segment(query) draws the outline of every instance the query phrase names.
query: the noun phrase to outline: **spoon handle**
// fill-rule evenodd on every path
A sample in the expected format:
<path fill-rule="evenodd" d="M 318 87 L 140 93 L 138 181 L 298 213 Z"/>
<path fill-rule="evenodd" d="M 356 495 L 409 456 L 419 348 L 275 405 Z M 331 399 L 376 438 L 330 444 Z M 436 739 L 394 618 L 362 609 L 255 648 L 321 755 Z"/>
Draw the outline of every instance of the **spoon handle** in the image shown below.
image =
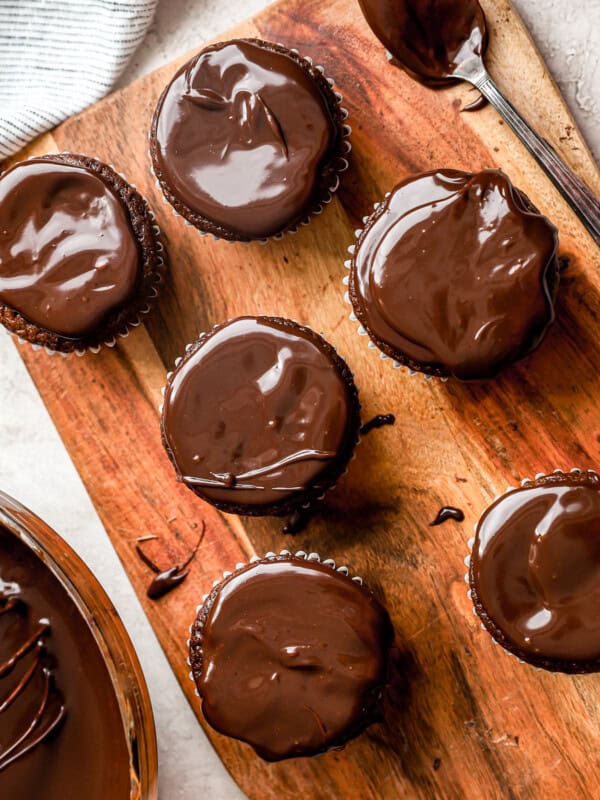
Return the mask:
<path fill-rule="evenodd" d="M 569 204 L 591 235 L 596 243 L 600 245 L 600 202 L 591 191 L 563 161 L 549 143 L 535 132 L 496 85 L 485 70 L 484 74 L 472 83 L 488 100 L 501 115 L 542 167 L 553 183 Z"/>

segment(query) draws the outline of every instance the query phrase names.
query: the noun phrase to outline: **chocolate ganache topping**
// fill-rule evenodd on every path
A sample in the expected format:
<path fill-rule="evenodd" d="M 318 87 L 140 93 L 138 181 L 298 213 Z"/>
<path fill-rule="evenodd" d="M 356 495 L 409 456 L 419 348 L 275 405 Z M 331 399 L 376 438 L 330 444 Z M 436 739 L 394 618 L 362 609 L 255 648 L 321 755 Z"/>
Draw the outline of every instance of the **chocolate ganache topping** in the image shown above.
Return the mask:
<path fill-rule="evenodd" d="M 35 554 L 13 534 L 0 526 L 0 797 L 12 800 L 86 798 L 90 800 L 130 800 L 129 754 L 120 712 L 109 675 L 102 656 L 84 617 L 58 580 Z"/>
<path fill-rule="evenodd" d="M 569 671 L 576 671 L 577 667 L 596 662 L 596 669 L 600 667 L 600 479 L 590 472 L 577 475 L 555 475 L 539 479 L 524 488 L 509 492 L 494 503 L 486 512 L 479 523 L 471 559 L 471 583 L 476 606 L 486 625 L 498 640 L 522 657 L 547 667 L 549 661 Z"/>
<path fill-rule="evenodd" d="M 379 717 L 380 696 L 387 680 L 387 653 L 394 635 L 387 612 L 365 589 L 327 565 L 290 557 L 258 561 L 231 575 L 212 592 L 193 626 L 190 647 L 192 669 L 202 701 L 203 712 L 208 722 L 221 733 L 249 743 L 266 760 L 274 761 L 297 756 L 311 756 L 342 745 Z"/>
<path fill-rule="evenodd" d="M 201 496 L 214 503 L 244 508 L 246 513 L 276 513 L 277 508 L 299 495 L 327 488 L 331 475 L 343 469 L 356 440 L 359 423 L 355 388 L 349 371 L 330 345 L 311 331 L 287 320 L 262 317 L 243 317 L 219 327 L 192 347 L 169 378 L 165 393 L 162 422 L 164 441 L 181 479 Z"/>
<path fill-rule="evenodd" d="M 443 376 L 448 374 L 465 381 L 491 378 L 504 366 L 526 355 L 539 344 L 554 318 L 554 301 L 559 278 L 556 228 L 534 208 L 526 196 L 512 185 L 507 176 L 495 169 L 473 174 L 444 169 L 410 178 L 399 185 L 371 217 L 359 239 L 352 262 L 350 294 L 355 313 L 375 343 L 390 356 L 418 370 Z"/>
<path fill-rule="evenodd" d="M 487 45 L 487 33 L 485 16 L 478 0 L 359 0 L 361 8 L 370 27 L 398 65 L 403 67 L 414 77 L 426 83 L 444 83 L 451 79 L 455 68 L 472 55 L 483 56 Z"/>
<path fill-rule="evenodd" d="M 15 166 L 0 176 L 0 301 L 40 327 L 74 339 L 96 328 L 108 313 L 120 307 L 134 291 L 138 280 L 140 260 L 137 242 L 125 208 L 117 194 L 96 174 L 86 169 L 46 159 L 33 159 Z"/>
<path fill-rule="evenodd" d="M 254 40 L 235 40 L 210 46 L 181 68 L 160 99 L 153 122 L 155 169 L 162 184 L 192 212 L 223 228 L 249 238 L 258 238 L 273 235 L 297 222 L 307 210 L 316 189 L 321 167 L 336 141 L 336 125 L 318 82 L 295 56 L 278 46 Z"/>

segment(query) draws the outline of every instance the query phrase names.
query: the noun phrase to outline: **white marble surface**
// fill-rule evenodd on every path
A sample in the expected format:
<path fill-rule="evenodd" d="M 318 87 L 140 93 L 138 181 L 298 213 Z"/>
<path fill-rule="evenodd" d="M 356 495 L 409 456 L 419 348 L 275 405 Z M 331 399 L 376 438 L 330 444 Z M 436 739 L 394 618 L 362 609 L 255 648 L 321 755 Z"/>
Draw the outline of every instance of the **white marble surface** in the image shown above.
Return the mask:
<path fill-rule="evenodd" d="M 149 686 L 155 710 L 160 758 L 160 800 L 196 800 L 200 796 L 216 800 L 231 800 L 242 796 L 212 750 L 174 678 L 86 492 L 9 337 L 0 335 L 0 488 L 26 504 L 60 532 L 92 568 L 109 593 L 122 616 L 135 643 Z M 515 4 L 526 19 L 597 158 L 600 153 L 600 0 L 516 0 Z M 268 4 L 261 0 L 161 0 L 151 32 L 121 79 L 121 85 L 189 50 Z"/>

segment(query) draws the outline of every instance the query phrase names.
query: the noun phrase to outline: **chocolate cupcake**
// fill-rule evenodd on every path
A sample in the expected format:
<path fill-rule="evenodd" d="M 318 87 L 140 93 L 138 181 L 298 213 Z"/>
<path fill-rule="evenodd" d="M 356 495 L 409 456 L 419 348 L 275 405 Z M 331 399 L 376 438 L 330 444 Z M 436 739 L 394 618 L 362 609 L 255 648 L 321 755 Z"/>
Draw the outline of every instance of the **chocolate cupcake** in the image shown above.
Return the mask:
<path fill-rule="evenodd" d="M 279 556 L 272 553 L 247 565 L 239 565 L 234 574 L 228 574 L 206 598 L 191 629 L 190 663 L 206 721 L 220 733 L 250 744 L 261 758 L 270 761 L 320 754 L 343 745 L 380 718 L 380 703 L 388 675 L 388 655 L 394 633 L 388 614 L 381 604 L 362 587 L 360 578 L 349 578 L 345 566 L 337 570 L 332 560 L 320 563 L 318 555 L 283 551 Z"/>
<path fill-rule="evenodd" d="M 219 326 L 190 346 L 167 380 L 162 411 L 162 439 L 179 478 L 200 497 L 225 511 L 249 515 L 287 514 L 322 496 L 345 470 L 359 436 L 360 408 L 352 373 L 330 344 L 311 330 L 287 319 L 264 317 L 242 317 Z"/>
<path fill-rule="evenodd" d="M 502 647 L 532 665 L 552 671 L 575 673 L 595 672 L 600 669 L 600 496 L 600 477 L 595 473 L 575 470 L 567 474 L 560 471 L 523 481 L 521 488 L 508 491 L 487 509 L 478 524 L 470 558 L 469 574 L 470 594 L 475 609 L 485 628 Z"/>
<path fill-rule="evenodd" d="M 361 328 L 385 356 L 415 371 L 444 378 L 450 376 L 463 380 L 481 380 L 494 377 L 502 368 L 526 356 L 539 345 L 555 316 L 554 305 L 559 279 L 557 230 L 552 223 L 538 212 L 523 192 L 513 187 L 508 177 L 498 170 L 488 170 L 475 174 L 446 170 L 414 176 L 400 183 L 368 219 L 351 251 L 349 297 Z"/>
<path fill-rule="evenodd" d="M 156 296 L 164 265 L 163 250 L 153 216 L 144 198 L 108 165 L 87 156 L 64 153 L 36 158 L 16 164 L 0 176 L 0 322 L 12 333 L 33 344 L 64 353 L 98 350 L 102 344 L 113 345 L 116 336 L 122 336 L 148 312 Z"/>
<path fill-rule="evenodd" d="M 339 173 L 347 168 L 349 128 L 343 124 L 347 114 L 340 106 L 341 96 L 332 89 L 333 84 L 310 59 L 300 57 L 297 51 L 256 39 L 239 39 L 210 45 L 181 67 L 160 97 L 153 119 L 150 138 L 150 152 L 155 175 L 168 203 L 194 227 L 217 237 L 240 241 L 263 240 L 296 228 L 329 201 L 339 182 Z"/>

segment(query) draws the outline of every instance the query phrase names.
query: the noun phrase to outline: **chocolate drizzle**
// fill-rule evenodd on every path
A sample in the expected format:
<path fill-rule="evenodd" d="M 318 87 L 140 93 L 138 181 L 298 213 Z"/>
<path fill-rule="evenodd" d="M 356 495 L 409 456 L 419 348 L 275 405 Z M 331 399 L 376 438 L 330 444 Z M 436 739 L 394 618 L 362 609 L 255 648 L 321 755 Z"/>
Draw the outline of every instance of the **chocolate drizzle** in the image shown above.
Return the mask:
<path fill-rule="evenodd" d="M 488 170 L 474 174 L 445 169 L 412 177 L 399 184 L 369 219 L 355 249 L 350 279 L 350 295 L 355 313 L 373 341 L 387 355 L 416 370 L 466 380 L 479 380 L 495 376 L 504 366 L 518 360 L 538 346 L 554 318 L 554 301 L 559 279 L 557 256 L 558 237 L 556 229 L 500 171 Z"/>
<path fill-rule="evenodd" d="M 373 430 L 386 426 L 395 424 L 395 416 L 392 414 L 379 414 L 374 417 L 363 425 L 360 430 L 360 435 L 365 436 Z"/>
<path fill-rule="evenodd" d="M 7 694 L 0 694 L 0 714 L 7 712 L 9 708 L 23 697 L 29 686 L 42 693 L 22 729 L 13 730 L 13 738 L 6 741 L 3 735 L 0 747 L 0 773 L 21 758 L 44 742 L 63 720 L 66 713 L 65 704 L 59 691 L 55 689 L 51 671 L 45 664 L 46 649 L 44 639 L 50 632 L 50 622 L 44 618 L 39 620 L 31 631 L 13 645 L 14 649 L 0 665 L 0 692 L 6 689 L 7 680 L 20 662 L 28 662 L 26 669 L 14 684 L 8 688 Z M 20 587 L 14 583 L 5 583 L 0 579 L 0 617 L 5 617 L 9 614 L 19 614 L 25 605 L 24 601 L 20 598 Z"/>
<path fill-rule="evenodd" d="M 202 521 L 202 529 L 197 543 L 186 560 L 182 564 L 177 564 L 163 570 L 152 560 L 146 555 L 140 545 L 147 541 L 155 540 L 159 537 L 153 536 L 147 536 L 139 538 L 136 542 L 135 548 L 139 557 L 155 574 L 147 590 L 147 596 L 151 599 L 156 600 L 161 598 L 181 584 L 187 577 L 190 571 L 186 569 L 195 557 L 204 538 L 205 532 L 205 523 Z"/>
<path fill-rule="evenodd" d="M 354 387 L 345 372 L 345 367 L 328 344 L 315 334 L 290 321 L 263 317 L 243 317 L 219 327 L 189 350 L 168 380 L 162 416 L 163 438 L 181 479 L 204 499 L 234 507 L 245 513 L 286 513 L 295 509 L 280 507 L 293 499 L 295 506 L 308 502 L 327 488 L 329 475 L 340 469 L 345 450 L 349 449 L 358 427 L 353 400 Z"/>
<path fill-rule="evenodd" d="M 460 522 L 464 521 L 464 512 L 460 509 L 450 506 L 443 506 L 438 512 L 435 519 L 430 524 L 431 527 L 438 526 L 449 520 Z"/>
<path fill-rule="evenodd" d="M 235 40 L 209 46 L 179 70 L 159 100 L 153 123 L 152 152 L 157 176 L 176 202 L 182 203 L 182 212 L 197 224 L 213 226 L 215 232 L 234 238 L 251 239 L 271 236 L 297 223 L 314 202 L 324 164 L 330 160 L 338 138 L 334 117 L 318 80 L 311 75 L 309 65 L 279 46 L 256 40 Z"/>
<path fill-rule="evenodd" d="M 312 449 L 305 449 L 285 457 L 271 464 L 237 475 L 227 472 L 222 474 L 211 472 L 212 478 L 202 478 L 190 476 L 183 476 L 182 480 L 192 486 L 221 486 L 225 488 L 264 491 L 266 487 L 257 484 L 247 483 L 250 479 L 263 476 L 268 476 L 275 472 L 279 472 L 284 467 L 304 461 L 315 460 L 327 461 L 335 457 L 335 451 L 327 451 Z M 302 491 L 302 486 L 289 487 L 271 486 L 271 491 L 283 492 Z"/>
<path fill-rule="evenodd" d="M 487 32 L 485 16 L 478 0 L 359 0 L 362 11 L 369 25 L 377 37 L 387 49 L 395 64 L 404 68 L 411 76 L 428 84 L 443 84 L 449 81 L 458 65 L 473 55 L 483 56 L 487 46 Z"/>

